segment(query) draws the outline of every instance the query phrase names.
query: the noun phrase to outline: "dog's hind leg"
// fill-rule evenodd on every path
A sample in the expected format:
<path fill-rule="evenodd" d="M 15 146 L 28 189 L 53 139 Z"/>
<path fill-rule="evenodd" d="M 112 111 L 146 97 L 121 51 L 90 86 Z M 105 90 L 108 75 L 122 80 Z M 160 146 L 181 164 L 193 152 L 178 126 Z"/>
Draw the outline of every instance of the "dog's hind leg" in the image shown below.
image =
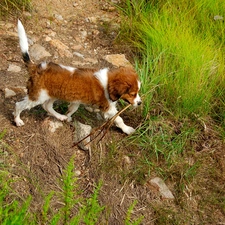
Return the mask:
<path fill-rule="evenodd" d="M 33 101 L 29 100 L 28 96 L 26 96 L 23 101 L 17 102 L 16 105 L 15 110 L 13 114 L 14 114 L 14 120 L 17 126 L 23 126 L 24 124 L 23 120 L 21 120 L 20 116 L 21 112 L 25 110 L 26 109 L 30 109 L 40 104 L 41 103 L 37 101 Z"/>

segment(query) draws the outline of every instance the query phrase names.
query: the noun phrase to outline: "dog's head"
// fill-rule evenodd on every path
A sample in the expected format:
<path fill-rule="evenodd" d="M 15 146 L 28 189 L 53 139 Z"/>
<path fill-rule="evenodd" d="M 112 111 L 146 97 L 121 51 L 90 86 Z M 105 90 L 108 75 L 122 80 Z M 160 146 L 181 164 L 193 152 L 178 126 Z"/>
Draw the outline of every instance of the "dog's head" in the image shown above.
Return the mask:
<path fill-rule="evenodd" d="M 138 92 L 140 88 L 140 82 L 137 74 L 132 68 L 128 68 L 122 67 L 120 68 L 115 70 L 110 73 L 109 76 L 108 86 L 109 96 L 112 101 L 115 101 L 119 99 L 122 99 L 131 104 L 134 106 L 137 106 L 141 104 L 141 99 L 138 93 Z"/>

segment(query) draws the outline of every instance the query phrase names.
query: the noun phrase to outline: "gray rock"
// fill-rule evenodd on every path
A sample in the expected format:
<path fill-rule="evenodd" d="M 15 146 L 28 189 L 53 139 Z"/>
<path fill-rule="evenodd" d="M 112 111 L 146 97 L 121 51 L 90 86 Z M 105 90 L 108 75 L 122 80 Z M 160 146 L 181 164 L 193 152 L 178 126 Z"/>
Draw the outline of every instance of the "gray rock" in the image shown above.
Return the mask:
<path fill-rule="evenodd" d="M 77 121 L 74 121 L 74 122 L 73 126 L 75 127 L 74 142 L 76 143 L 83 139 L 83 138 L 87 136 L 91 133 L 92 129 L 93 128 L 89 125 L 86 125 L 81 123 Z M 91 141 L 91 137 L 89 136 L 80 143 L 78 145 L 81 149 L 86 150 L 91 150 L 91 148 L 89 142 Z"/>
<path fill-rule="evenodd" d="M 51 54 L 47 51 L 46 50 L 44 47 L 38 44 L 34 44 L 34 45 L 30 47 L 30 52 L 31 58 L 36 59 L 34 60 L 39 60 L 43 58 L 51 56 Z"/>

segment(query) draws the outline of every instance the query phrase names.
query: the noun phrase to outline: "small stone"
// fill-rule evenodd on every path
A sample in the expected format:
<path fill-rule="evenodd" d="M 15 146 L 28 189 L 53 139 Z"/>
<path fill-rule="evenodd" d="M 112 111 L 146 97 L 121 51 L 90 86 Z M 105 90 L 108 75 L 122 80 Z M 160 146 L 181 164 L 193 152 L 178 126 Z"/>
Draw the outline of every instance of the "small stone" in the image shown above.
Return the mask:
<path fill-rule="evenodd" d="M 21 71 L 21 67 L 18 66 L 13 64 L 10 64 L 7 70 L 7 71 L 12 72 L 20 72 Z"/>
<path fill-rule="evenodd" d="M 113 55 L 108 55 L 104 56 L 104 59 L 113 65 L 119 67 L 121 66 L 126 67 L 133 67 L 131 63 L 127 60 L 124 54 L 111 54 Z"/>
<path fill-rule="evenodd" d="M 48 20 L 46 23 L 46 27 L 49 28 L 51 28 L 51 22 Z"/>
<path fill-rule="evenodd" d="M 170 200 L 174 199 L 174 197 L 172 193 L 169 189 L 165 183 L 161 178 L 157 177 L 153 178 L 155 179 L 151 179 L 149 183 L 159 191 L 163 199 L 172 199 Z"/>
<path fill-rule="evenodd" d="M 82 39 L 86 39 L 87 35 L 87 31 L 84 30 L 84 31 L 79 32 L 81 33 L 81 37 Z"/>
<path fill-rule="evenodd" d="M 55 13 L 55 18 L 60 21 L 64 20 L 63 19 L 62 15 L 56 14 Z"/>
<path fill-rule="evenodd" d="M 131 164 L 131 160 L 129 156 L 125 156 L 123 157 L 124 161 L 125 164 L 130 165 Z"/>
<path fill-rule="evenodd" d="M 81 171 L 79 170 L 75 170 L 74 174 L 75 172 L 75 176 L 77 176 L 77 177 L 81 175 Z"/>
<path fill-rule="evenodd" d="M 9 98 L 14 96 L 17 94 L 12 90 L 7 88 L 6 87 L 4 91 L 5 93 L 5 98 Z"/>
<path fill-rule="evenodd" d="M 45 39 L 46 42 L 48 42 L 52 40 L 52 38 L 48 36 L 46 36 Z"/>
<path fill-rule="evenodd" d="M 75 55 L 81 58 L 84 58 L 84 55 L 78 52 L 73 52 L 73 55 Z"/>
<path fill-rule="evenodd" d="M 78 45 L 80 44 L 76 45 L 73 45 L 71 48 L 74 50 L 81 50 L 82 49 L 82 45 Z"/>
<path fill-rule="evenodd" d="M 63 123 L 60 121 L 50 121 L 49 119 L 49 125 L 48 123 L 49 127 L 49 131 L 53 133 L 59 128 L 63 126 Z"/>
<path fill-rule="evenodd" d="M 223 20 L 223 16 L 217 15 L 215 17 L 214 15 L 214 20 Z"/>

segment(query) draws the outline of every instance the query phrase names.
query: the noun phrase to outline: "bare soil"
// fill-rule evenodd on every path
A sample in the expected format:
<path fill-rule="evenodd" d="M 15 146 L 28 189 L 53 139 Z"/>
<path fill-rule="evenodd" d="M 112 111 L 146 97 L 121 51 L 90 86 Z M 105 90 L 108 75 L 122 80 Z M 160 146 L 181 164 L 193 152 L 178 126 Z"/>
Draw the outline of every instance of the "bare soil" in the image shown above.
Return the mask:
<path fill-rule="evenodd" d="M 136 199 L 138 202 L 132 214 L 133 219 L 145 216 L 141 224 L 158 224 L 160 216 L 156 212 L 154 205 L 171 207 L 171 211 L 176 212 L 179 201 L 185 202 L 182 215 L 185 215 L 185 210 L 189 210 L 186 224 L 200 224 L 199 221 L 211 221 L 203 224 L 210 224 L 215 218 L 216 224 L 225 224 L 224 210 L 219 210 L 212 201 L 212 208 L 209 201 L 205 201 L 210 205 L 202 207 L 206 211 L 200 212 L 202 196 L 210 196 L 210 191 L 214 186 L 219 193 L 224 193 L 225 169 L 224 163 L 225 157 L 223 150 L 223 141 L 216 135 L 209 134 L 202 136 L 202 144 L 195 147 L 198 152 L 194 157 L 199 157 L 210 163 L 202 167 L 202 184 L 192 183 L 195 187 L 189 186 L 185 193 L 186 198 L 173 201 L 162 201 L 157 191 L 153 190 L 147 185 L 137 183 L 126 176 L 135 168 L 135 163 L 142 153 L 140 149 L 134 148 L 125 141 L 126 135 L 113 126 L 102 142 L 92 144 L 91 155 L 74 146 L 73 136 L 75 131 L 70 123 L 65 123 L 53 133 L 49 131 L 48 121 L 57 121 L 48 115 L 40 106 L 21 114 L 26 126 L 20 127 L 15 126 L 12 113 L 16 102 L 24 98 L 24 92 L 17 89 L 15 97 L 5 98 L 4 88 L 12 88 L 25 87 L 28 75 L 22 61 L 16 33 L 17 16 L 10 16 L 6 18 L 1 18 L 0 30 L 0 133 L 6 131 L 1 149 L 1 165 L 6 167 L 14 180 L 13 189 L 16 197 L 23 200 L 32 195 L 32 212 L 40 213 L 45 197 L 53 190 L 57 192 L 61 189 L 59 185 L 62 172 L 66 167 L 72 156 L 75 156 L 75 173 L 78 172 L 78 183 L 83 192 L 83 196 L 90 196 L 99 181 L 104 181 L 99 196 L 99 203 L 106 207 L 101 217 L 99 224 L 123 224 L 129 207 Z M 29 37 L 37 43 L 45 47 L 53 55 L 45 60 L 72 66 L 79 64 L 86 67 L 112 66 L 102 60 L 104 55 L 115 53 L 126 53 L 128 58 L 130 57 L 130 50 L 120 45 L 115 42 L 119 29 L 119 17 L 117 11 L 106 1 L 93 0 L 63 1 L 57 0 L 45 1 L 34 1 L 30 14 L 22 13 L 20 17 L 25 27 Z M 50 35 L 55 31 L 55 38 L 67 45 L 71 51 L 82 53 L 85 59 L 75 56 L 71 58 L 60 55 L 57 50 L 45 38 Z M 82 107 L 73 118 L 95 127 L 102 124 L 102 120 L 96 120 L 96 114 L 87 112 Z M 139 108 L 134 110 L 128 110 L 122 115 L 127 124 L 137 128 L 141 121 Z M 11 72 L 7 70 L 10 64 L 15 64 L 23 69 L 19 72 Z M 53 212 L 62 206 L 58 199 L 53 199 L 51 206 Z M 173 225 L 173 214 L 168 210 L 165 221 L 170 221 Z M 168 186 L 175 192 L 179 185 L 172 182 Z M 206 172 L 207 168 L 213 178 L 209 181 Z M 217 199 L 218 203 L 224 207 L 224 199 Z M 171 180 L 179 180 L 176 175 L 171 173 Z M 202 188 L 210 182 L 210 188 Z M 61 15 L 63 20 L 57 19 L 57 15 Z"/>

